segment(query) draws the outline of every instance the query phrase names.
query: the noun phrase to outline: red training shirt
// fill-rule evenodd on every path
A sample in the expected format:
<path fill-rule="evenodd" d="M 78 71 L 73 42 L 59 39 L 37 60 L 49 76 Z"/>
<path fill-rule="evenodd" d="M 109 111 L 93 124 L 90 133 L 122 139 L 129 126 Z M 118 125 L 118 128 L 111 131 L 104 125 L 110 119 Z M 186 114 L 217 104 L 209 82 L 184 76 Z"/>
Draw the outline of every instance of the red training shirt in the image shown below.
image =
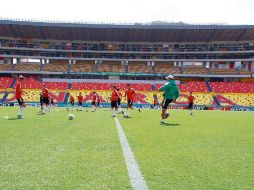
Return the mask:
<path fill-rule="evenodd" d="M 136 93 L 131 87 L 130 89 L 126 89 L 125 94 L 125 95 L 127 98 L 127 100 L 133 100 L 134 96 Z"/>
<path fill-rule="evenodd" d="M 18 82 L 16 86 L 16 99 L 21 98 L 22 98 L 22 87 L 21 82 Z"/>
<path fill-rule="evenodd" d="M 188 96 L 188 101 L 189 103 L 193 103 L 195 99 L 194 96 Z"/>

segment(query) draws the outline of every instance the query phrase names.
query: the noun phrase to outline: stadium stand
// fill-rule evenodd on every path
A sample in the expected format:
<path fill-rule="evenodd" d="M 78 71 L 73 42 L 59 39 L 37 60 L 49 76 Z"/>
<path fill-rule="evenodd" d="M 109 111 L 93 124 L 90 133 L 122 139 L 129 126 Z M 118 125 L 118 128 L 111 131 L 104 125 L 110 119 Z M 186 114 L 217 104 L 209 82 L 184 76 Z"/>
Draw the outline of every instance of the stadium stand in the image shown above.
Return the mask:
<path fill-rule="evenodd" d="M 207 68 L 199 67 L 183 67 L 183 74 L 208 74 L 209 73 Z"/>
<path fill-rule="evenodd" d="M 10 64 L 0 64 L 0 71 L 9 71 L 14 69 L 12 68 L 16 65 Z"/>
<path fill-rule="evenodd" d="M 128 66 L 128 72 L 131 73 L 153 73 L 152 68 L 150 65 L 149 67 L 145 61 L 145 63 L 141 62 L 131 62 L 133 63 L 129 63 Z"/>
<path fill-rule="evenodd" d="M 165 63 L 156 63 L 155 68 L 155 73 L 167 74 L 171 73 L 169 74 L 180 74 L 180 72 L 179 67 L 174 67 L 174 65 L 173 64 Z"/>
<path fill-rule="evenodd" d="M 19 63 L 21 64 L 17 64 L 15 68 L 15 70 L 20 71 L 40 71 L 41 69 L 41 64 L 39 63 L 40 64 L 36 63 Z"/>
<path fill-rule="evenodd" d="M 5 89 L 9 88 L 13 80 L 12 78 L 8 77 L 0 77 L 0 89 Z"/>
<path fill-rule="evenodd" d="M 238 70 L 230 69 L 222 69 L 212 68 L 210 69 L 211 73 L 211 74 L 218 75 L 235 75 L 240 74 L 236 71 Z"/>
<path fill-rule="evenodd" d="M 254 93 L 254 82 L 210 82 L 210 84 L 214 92 L 219 93 Z"/>
<path fill-rule="evenodd" d="M 74 63 L 71 67 L 71 71 L 74 72 L 95 72 L 94 67 L 94 62 L 88 61 L 77 61 L 75 65 Z"/>
<path fill-rule="evenodd" d="M 43 69 L 44 71 L 55 72 L 67 72 L 68 70 L 68 68 L 67 61 L 61 61 L 57 60 L 59 61 L 53 61 L 48 64 L 45 64 Z"/>
<path fill-rule="evenodd" d="M 119 62 L 104 62 L 101 64 L 99 64 L 98 71 L 101 72 L 116 72 L 114 73 L 122 72 L 126 72 L 126 71 L 123 65 Z"/>

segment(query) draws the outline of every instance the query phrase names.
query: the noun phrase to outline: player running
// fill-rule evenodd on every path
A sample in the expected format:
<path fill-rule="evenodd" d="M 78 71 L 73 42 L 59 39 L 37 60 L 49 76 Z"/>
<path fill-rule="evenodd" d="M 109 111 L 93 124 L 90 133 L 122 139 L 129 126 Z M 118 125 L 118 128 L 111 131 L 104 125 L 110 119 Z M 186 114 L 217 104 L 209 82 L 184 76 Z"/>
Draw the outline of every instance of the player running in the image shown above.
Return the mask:
<path fill-rule="evenodd" d="M 158 109 L 159 107 L 159 105 L 158 98 L 154 98 L 154 109 Z"/>
<path fill-rule="evenodd" d="M 93 108 L 92 112 L 95 112 L 96 110 L 96 104 L 97 96 L 98 96 L 96 92 L 94 90 L 92 97 L 92 108 Z"/>
<path fill-rule="evenodd" d="M 83 105 L 82 107 L 83 98 L 82 94 L 80 91 L 79 96 L 77 96 L 78 102 L 78 106 L 77 111 L 80 110 L 78 111 L 82 111 L 82 109 Z"/>
<path fill-rule="evenodd" d="M 18 80 L 16 87 L 16 98 L 18 103 L 20 107 L 18 114 L 18 119 L 23 119 L 23 112 L 26 106 L 26 105 L 22 96 L 24 92 L 23 89 L 22 84 L 23 86 L 23 79 L 25 79 L 25 77 L 21 75 L 19 75 Z"/>
<path fill-rule="evenodd" d="M 163 98 L 164 98 L 162 102 L 162 108 L 161 119 L 160 124 L 164 124 L 165 123 L 165 119 L 169 116 L 169 114 L 167 110 L 169 105 L 171 102 L 175 102 L 176 100 L 179 96 L 179 91 L 177 85 L 175 83 L 173 75 L 170 75 L 166 77 L 167 82 L 158 90 L 161 92 L 163 92 Z"/>
<path fill-rule="evenodd" d="M 129 117 L 128 109 L 131 108 L 129 109 L 133 109 L 132 104 L 133 106 L 133 100 L 135 95 L 136 97 L 136 93 L 134 89 L 132 88 L 131 88 L 130 84 L 127 84 L 127 88 L 125 92 L 125 96 L 127 101 L 126 113 L 125 111 L 124 117 Z"/>
<path fill-rule="evenodd" d="M 192 93 L 191 91 L 188 97 L 188 101 L 189 105 L 190 115 L 193 115 L 193 107 L 194 101 L 195 99 L 193 95 L 192 97 Z"/>
<path fill-rule="evenodd" d="M 48 89 L 44 83 L 43 85 L 42 93 L 43 101 L 43 109 L 42 114 L 45 114 L 47 109 L 47 107 L 50 113 L 49 102 L 49 93 Z"/>
<path fill-rule="evenodd" d="M 69 103 L 72 109 L 73 112 L 74 103 L 74 99 L 73 95 L 70 94 L 69 99 Z"/>
<path fill-rule="evenodd" d="M 52 109 L 55 105 L 54 102 L 54 98 L 52 94 L 50 97 L 50 105 Z"/>
<path fill-rule="evenodd" d="M 102 99 L 98 94 L 97 99 L 97 107 L 100 108 L 101 99 Z"/>
<path fill-rule="evenodd" d="M 117 90 L 116 91 L 116 86 L 114 86 L 116 85 L 112 86 L 112 92 L 110 100 L 111 100 L 111 106 L 112 116 L 114 117 L 116 116 L 115 114 L 115 110 L 117 113 L 118 109 L 118 104 L 119 94 Z"/>
<path fill-rule="evenodd" d="M 40 111 L 42 114 L 43 110 L 43 100 L 42 91 L 40 94 L 40 103 L 41 111 Z"/>
<path fill-rule="evenodd" d="M 117 89 L 119 96 L 117 103 L 118 103 L 118 113 L 120 113 L 124 114 L 124 113 L 121 108 L 122 92 L 121 94 L 119 87 L 118 89 L 117 87 Z"/>

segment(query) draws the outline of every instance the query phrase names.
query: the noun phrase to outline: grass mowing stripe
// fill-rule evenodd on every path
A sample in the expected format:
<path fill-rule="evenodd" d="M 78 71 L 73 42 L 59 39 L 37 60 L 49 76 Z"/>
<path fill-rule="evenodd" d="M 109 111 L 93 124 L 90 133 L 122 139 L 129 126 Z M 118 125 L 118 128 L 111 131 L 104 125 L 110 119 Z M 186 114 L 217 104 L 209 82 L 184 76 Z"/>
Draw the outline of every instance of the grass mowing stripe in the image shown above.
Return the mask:
<path fill-rule="evenodd" d="M 123 130 L 118 119 L 116 118 L 115 117 L 115 121 L 121 145 L 125 160 L 131 185 L 134 190 L 147 190 L 148 188 L 144 179 L 136 162 L 135 158 L 129 145 Z"/>

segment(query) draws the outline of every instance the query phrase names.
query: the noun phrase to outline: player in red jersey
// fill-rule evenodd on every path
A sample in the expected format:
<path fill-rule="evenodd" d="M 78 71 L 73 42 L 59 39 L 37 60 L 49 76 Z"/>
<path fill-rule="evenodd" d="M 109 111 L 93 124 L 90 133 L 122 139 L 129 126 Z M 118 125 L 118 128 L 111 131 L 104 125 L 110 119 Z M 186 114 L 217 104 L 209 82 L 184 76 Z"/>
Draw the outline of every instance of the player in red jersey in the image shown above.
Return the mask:
<path fill-rule="evenodd" d="M 96 111 L 96 101 L 98 96 L 96 92 L 94 90 L 92 97 L 92 108 L 93 108 L 92 112 Z"/>
<path fill-rule="evenodd" d="M 52 94 L 50 97 L 50 106 L 52 109 L 55 105 L 54 104 L 54 98 Z"/>
<path fill-rule="evenodd" d="M 22 84 L 24 83 L 22 82 L 24 78 L 25 80 L 25 77 L 21 75 L 19 75 L 18 80 L 16 87 L 16 98 L 20 107 L 18 114 L 18 119 L 22 119 L 23 117 L 22 115 L 24 110 L 26 106 L 26 105 L 22 96 L 24 92 L 23 89 Z"/>
<path fill-rule="evenodd" d="M 190 115 L 193 115 L 193 107 L 194 101 L 195 99 L 193 95 L 192 97 L 192 93 L 191 91 L 188 97 L 188 101 L 189 105 Z"/>
<path fill-rule="evenodd" d="M 119 88 L 117 88 L 118 94 L 119 92 L 118 105 L 118 113 L 120 113 L 124 114 L 124 113 L 121 108 L 121 106 L 122 94 Z"/>
<path fill-rule="evenodd" d="M 159 107 L 159 103 L 157 98 L 154 98 L 154 109 L 157 109 Z"/>
<path fill-rule="evenodd" d="M 135 98 L 136 94 L 135 90 L 132 88 L 131 88 L 130 84 L 127 84 L 127 88 L 125 92 L 125 96 L 127 101 L 127 107 L 126 111 L 124 115 L 124 117 L 129 117 L 128 109 L 131 108 L 129 109 L 133 109 L 132 104 L 133 106 L 133 99 Z"/>
<path fill-rule="evenodd" d="M 80 92 L 78 97 L 77 95 L 78 103 L 78 107 L 80 108 L 77 108 L 77 112 L 78 110 L 81 111 L 82 111 L 82 107 L 83 97 L 81 92 Z"/>
<path fill-rule="evenodd" d="M 102 99 L 98 94 L 97 99 L 97 107 L 99 108 L 100 107 L 101 99 Z"/>
<path fill-rule="evenodd" d="M 47 109 L 47 107 L 50 113 L 49 102 L 49 93 L 48 89 L 44 83 L 43 85 L 42 93 L 43 101 L 43 109 L 42 113 L 45 114 Z"/>
<path fill-rule="evenodd" d="M 116 91 L 116 86 L 112 86 L 112 92 L 110 100 L 111 100 L 111 107 L 112 115 L 113 117 L 117 116 L 115 114 L 115 110 L 117 113 L 118 109 L 118 104 L 119 94 L 117 90 Z"/>
<path fill-rule="evenodd" d="M 74 99 L 73 95 L 69 94 L 69 103 L 72 109 L 73 112 L 74 103 Z"/>

